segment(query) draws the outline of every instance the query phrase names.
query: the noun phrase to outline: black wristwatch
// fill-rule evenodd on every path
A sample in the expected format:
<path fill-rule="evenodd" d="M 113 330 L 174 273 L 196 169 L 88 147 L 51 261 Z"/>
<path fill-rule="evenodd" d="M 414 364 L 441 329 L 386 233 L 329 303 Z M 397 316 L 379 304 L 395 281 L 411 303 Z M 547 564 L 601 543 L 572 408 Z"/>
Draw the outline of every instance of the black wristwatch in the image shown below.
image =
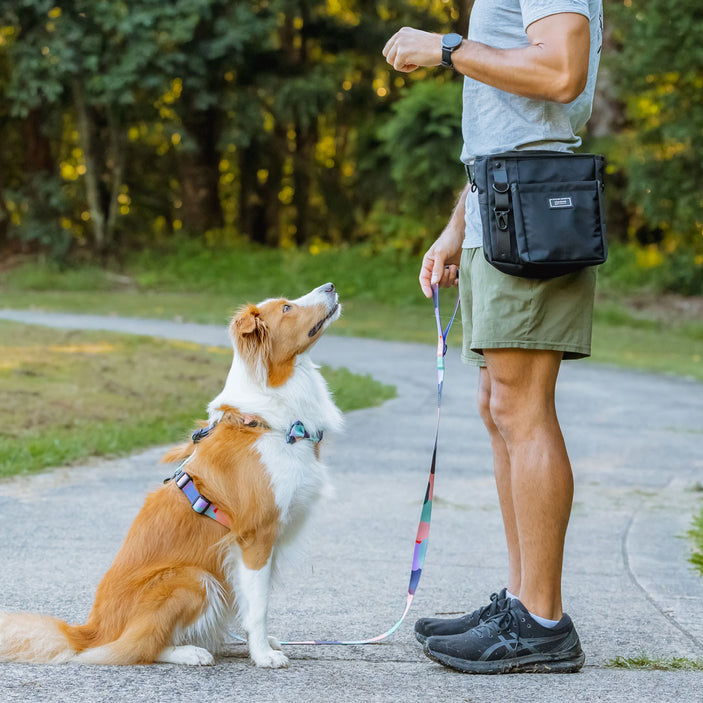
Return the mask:
<path fill-rule="evenodd" d="M 459 33 L 450 33 L 442 36 L 442 58 L 441 65 L 450 68 L 454 68 L 452 61 L 452 54 L 456 49 L 460 47 L 464 40 L 464 39 Z"/>

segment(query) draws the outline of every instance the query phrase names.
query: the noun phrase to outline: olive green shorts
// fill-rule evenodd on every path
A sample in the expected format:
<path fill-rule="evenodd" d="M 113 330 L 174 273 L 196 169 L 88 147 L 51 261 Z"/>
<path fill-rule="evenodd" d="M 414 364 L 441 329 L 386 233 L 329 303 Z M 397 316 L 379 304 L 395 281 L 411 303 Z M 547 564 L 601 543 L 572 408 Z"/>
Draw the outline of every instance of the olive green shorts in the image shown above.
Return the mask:
<path fill-rule="evenodd" d="M 574 273 L 546 280 L 522 278 L 502 273 L 489 264 L 485 258 L 481 247 L 462 250 L 459 281 L 463 328 L 462 361 L 481 366 L 487 365 L 481 351 L 485 349 L 512 348 L 563 351 L 563 359 L 575 359 L 589 356 L 591 351 L 591 335 L 596 276 L 595 267 L 588 267 Z"/>

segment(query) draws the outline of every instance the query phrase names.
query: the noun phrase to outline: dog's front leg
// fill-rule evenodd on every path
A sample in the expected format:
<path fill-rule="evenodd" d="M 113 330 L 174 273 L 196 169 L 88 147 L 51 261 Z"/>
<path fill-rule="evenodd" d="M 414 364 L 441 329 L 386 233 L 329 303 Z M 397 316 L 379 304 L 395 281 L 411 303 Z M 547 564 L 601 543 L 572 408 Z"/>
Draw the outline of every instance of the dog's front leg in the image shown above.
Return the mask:
<path fill-rule="evenodd" d="M 271 639 L 267 635 L 267 613 L 271 576 L 272 550 L 270 545 L 266 548 L 261 544 L 242 549 L 242 561 L 238 564 L 237 575 L 237 599 L 241 621 L 247 633 L 250 655 L 253 662 L 258 666 L 270 668 L 288 667 L 289 661 L 282 651 L 273 648 Z"/>

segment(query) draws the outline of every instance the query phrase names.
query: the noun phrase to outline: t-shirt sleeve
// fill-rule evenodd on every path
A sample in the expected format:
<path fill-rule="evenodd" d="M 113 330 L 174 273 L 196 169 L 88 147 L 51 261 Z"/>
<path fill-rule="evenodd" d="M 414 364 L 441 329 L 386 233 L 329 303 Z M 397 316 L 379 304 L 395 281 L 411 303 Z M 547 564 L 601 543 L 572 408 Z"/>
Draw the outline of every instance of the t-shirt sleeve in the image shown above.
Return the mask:
<path fill-rule="evenodd" d="M 529 25 L 538 20 L 548 16 L 560 13 L 576 13 L 581 14 L 590 19 L 589 5 L 588 0 L 520 0 L 520 5 L 522 13 L 523 25 L 525 31 Z"/>

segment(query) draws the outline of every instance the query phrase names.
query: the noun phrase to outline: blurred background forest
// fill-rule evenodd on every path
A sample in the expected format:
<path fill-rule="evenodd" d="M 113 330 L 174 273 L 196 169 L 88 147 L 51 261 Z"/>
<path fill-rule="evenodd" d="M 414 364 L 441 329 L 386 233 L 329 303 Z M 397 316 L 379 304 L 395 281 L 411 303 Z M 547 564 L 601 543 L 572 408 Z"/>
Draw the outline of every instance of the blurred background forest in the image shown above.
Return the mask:
<path fill-rule="evenodd" d="M 414 258 L 439 233 L 464 182 L 460 153 L 461 77 L 442 69 L 420 70 L 408 76 L 390 70 L 380 52 L 387 39 L 404 24 L 433 31 L 466 33 L 472 1 L 421 0 L 372 2 L 365 0 L 72 0 L 0 0 L 0 249 L 4 269 L 29 258 L 49 259 L 66 268 L 86 261 L 117 269 L 138 252 L 167 252 L 180 247 L 301 249 L 311 254 L 357 245 Z M 605 0 L 605 35 L 597 98 L 582 148 L 608 156 L 609 235 L 619 276 L 688 295 L 703 294 L 703 6 L 699 0 L 653 0 Z"/>

